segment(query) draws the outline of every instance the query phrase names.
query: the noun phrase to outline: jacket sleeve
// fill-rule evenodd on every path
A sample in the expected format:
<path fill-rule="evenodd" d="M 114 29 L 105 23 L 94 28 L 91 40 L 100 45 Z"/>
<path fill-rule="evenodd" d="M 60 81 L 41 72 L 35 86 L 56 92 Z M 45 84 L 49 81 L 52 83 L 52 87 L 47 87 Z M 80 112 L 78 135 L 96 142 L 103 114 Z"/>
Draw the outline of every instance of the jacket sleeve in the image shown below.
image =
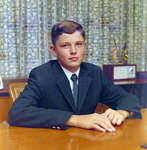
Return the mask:
<path fill-rule="evenodd" d="M 42 98 L 43 91 L 43 87 L 41 79 L 41 75 L 37 74 L 34 70 L 32 71 L 31 72 L 28 81 L 28 86 L 27 84 L 23 92 L 21 92 L 19 97 L 16 99 L 14 103 L 13 103 L 8 115 L 9 115 L 9 117 L 8 121 L 10 125 L 15 126 L 27 127 L 46 128 L 55 128 L 65 130 L 69 127 L 65 125 L 65 124 L 70 117 L 70 116 L 74 113 L 61 110 L 51 109 L 47 109 L 39 106 Z"/>
<path fill-rule="evenodd" d="M 127 92 L 122 88 L 112 83 L 103 75 L 102 71 L 100 71 L 102 82 L 103 87 L 102 88 L 102 93 L 100 101 L 101 103 L 105 104 L 111 108 L 115 110 L 124 110 L 129 111 L 134 113 L 134 115 L 127 118 L 142 118 L 140 111 L 141 108 L 139 99 L 134 95 Z"/>

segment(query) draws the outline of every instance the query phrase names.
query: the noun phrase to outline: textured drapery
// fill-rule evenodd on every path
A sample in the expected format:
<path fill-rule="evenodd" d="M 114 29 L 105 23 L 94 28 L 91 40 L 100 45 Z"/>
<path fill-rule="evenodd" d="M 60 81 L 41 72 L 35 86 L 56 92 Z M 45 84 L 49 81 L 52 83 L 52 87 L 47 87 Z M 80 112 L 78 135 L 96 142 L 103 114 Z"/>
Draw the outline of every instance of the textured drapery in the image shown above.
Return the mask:
<path fill-rule="evenodd" d="M 75 0 L 7 0 L 0 0 L 0 75 L 5 76 L 21 76 L 28 75 L 31 69 L 54 58 L 49 49 L 51 43 L 50 32 L 52 27 L 56 22 L 67 19 L 76 21 L 82 24 L 86 32 L 86 37 L 87 47 L 84 61 L 93 63 L 102 67 L 103 64 L 115 63 L 122 58 L 121 51 L 125 42 L 127 40 L 129 56 L 128 63 L 133 64 L 137 64 L 137 71 L 147 71 L 147 32 L 147 0 Z M 112 57 L 113 41 L 115 38 L 117 49 L 117 61 L 113 62 Z"/>

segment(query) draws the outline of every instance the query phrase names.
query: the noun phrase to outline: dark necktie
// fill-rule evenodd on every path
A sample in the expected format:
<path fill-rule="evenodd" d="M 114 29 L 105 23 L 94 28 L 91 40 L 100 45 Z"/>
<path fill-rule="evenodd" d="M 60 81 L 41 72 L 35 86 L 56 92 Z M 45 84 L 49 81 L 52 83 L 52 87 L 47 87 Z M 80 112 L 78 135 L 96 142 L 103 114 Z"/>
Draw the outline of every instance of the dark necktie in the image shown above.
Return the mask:
<path fill-rule="evenodd" d="M 76 74 L 72 74 L 71 79 L 73 82 L 73 95 L 75 103 L 76 108 L 77 106 L 77 102 L 78 94 L 78 90 L 77 79 L 77 75 Z"/>

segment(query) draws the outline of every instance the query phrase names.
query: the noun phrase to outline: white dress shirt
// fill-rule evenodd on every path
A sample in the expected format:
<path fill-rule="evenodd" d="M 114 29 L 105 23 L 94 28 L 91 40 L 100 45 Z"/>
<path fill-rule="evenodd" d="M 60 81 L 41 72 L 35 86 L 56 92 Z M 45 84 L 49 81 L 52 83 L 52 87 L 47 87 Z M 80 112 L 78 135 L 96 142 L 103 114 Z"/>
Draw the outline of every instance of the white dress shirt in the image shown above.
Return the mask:
<path fill-rule="evenodd" d="M 72 93 L 73 93 L 73 81 L 71 79 L 72 74 L 76 74 L 78 78 L 79 76 L 80 68 L 74 73 L 71 72 L 61 66 L 69 81 Z M 78 85 L 78 81 L 77 79 L 77 83 Z"/>

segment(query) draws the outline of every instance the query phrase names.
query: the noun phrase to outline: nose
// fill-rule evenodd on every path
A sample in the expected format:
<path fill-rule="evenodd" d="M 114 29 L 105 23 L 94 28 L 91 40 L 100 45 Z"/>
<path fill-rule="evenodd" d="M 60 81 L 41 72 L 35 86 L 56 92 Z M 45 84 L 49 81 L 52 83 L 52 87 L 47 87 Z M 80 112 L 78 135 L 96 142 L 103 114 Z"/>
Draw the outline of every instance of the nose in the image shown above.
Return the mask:
<path fill-rule="evenodd" d="M 70 54 L 71 53 L 72 54 L 76 54 L 77 52 L 76 47 L 75 46 L 71 46 Z"/>

